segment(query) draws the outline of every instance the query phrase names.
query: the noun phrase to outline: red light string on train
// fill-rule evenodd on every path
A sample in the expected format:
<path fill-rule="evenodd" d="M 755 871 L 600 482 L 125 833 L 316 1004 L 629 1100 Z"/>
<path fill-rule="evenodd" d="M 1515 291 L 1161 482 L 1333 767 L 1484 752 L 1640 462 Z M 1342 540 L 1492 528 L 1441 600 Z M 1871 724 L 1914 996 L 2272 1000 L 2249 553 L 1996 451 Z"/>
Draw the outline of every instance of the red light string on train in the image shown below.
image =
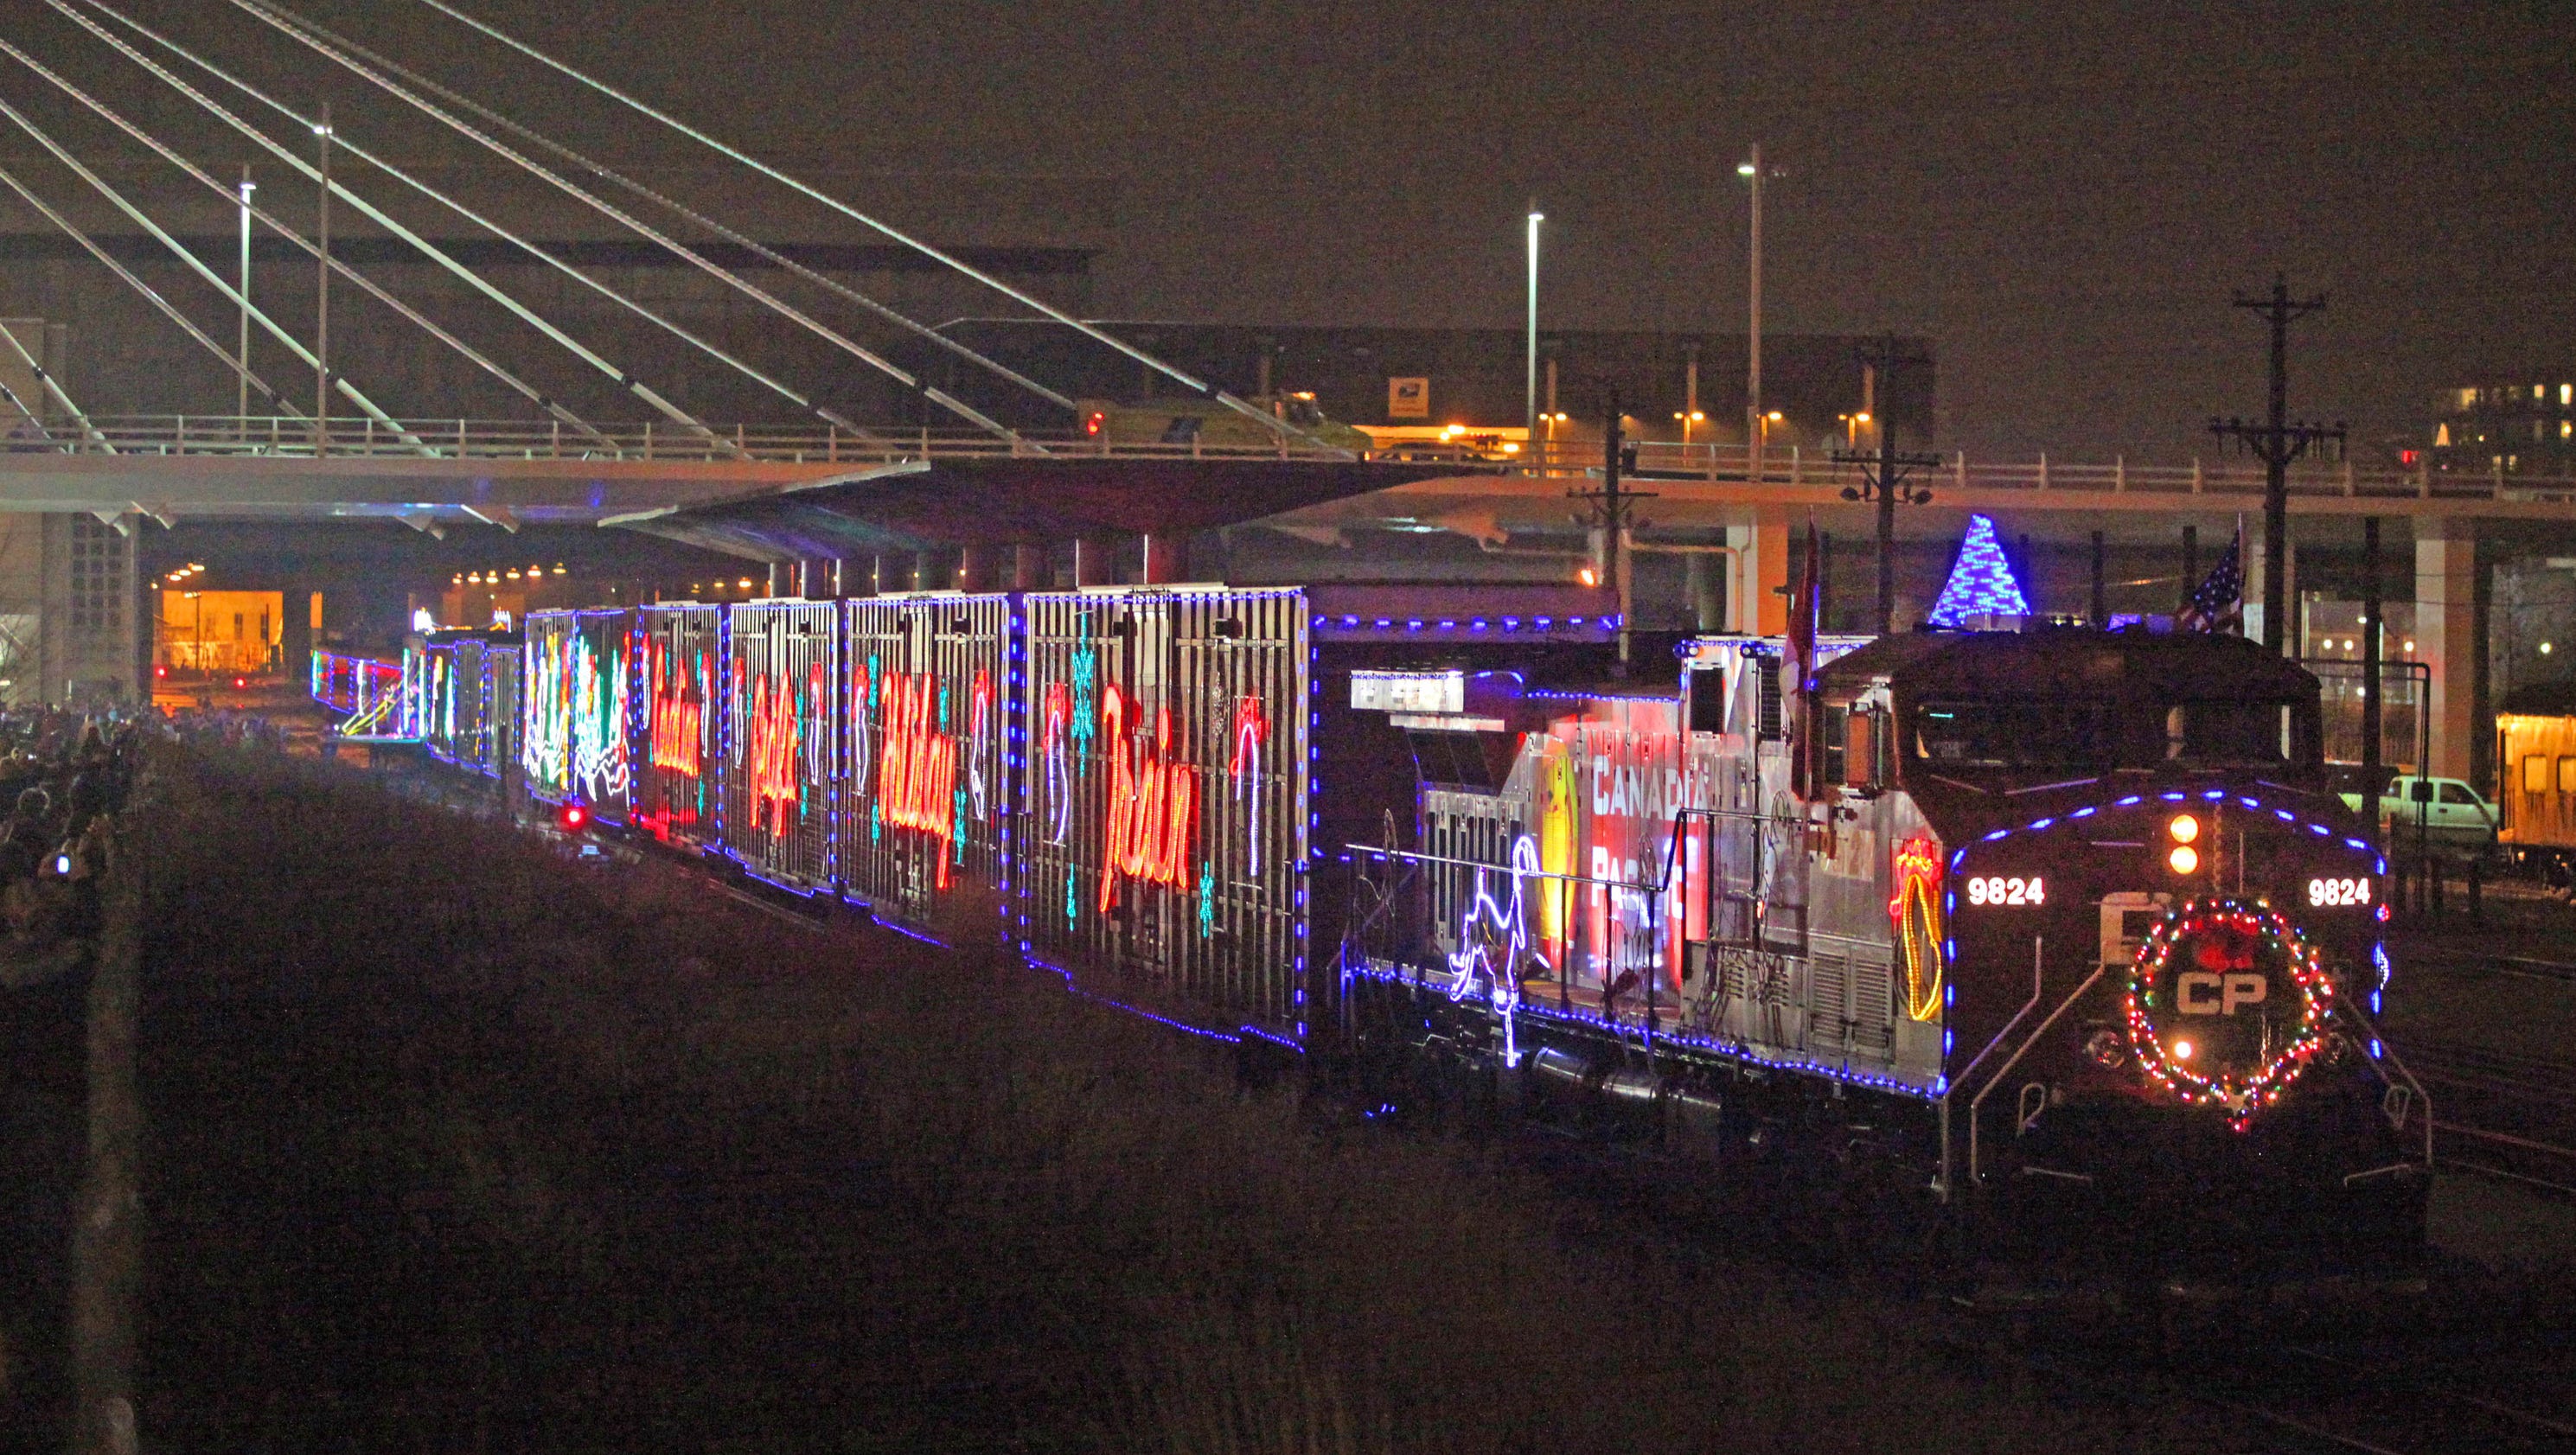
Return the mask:
<path fill-rule="evenodd" d="M 950 847 L 956 835 L 954 795 L 958 754 L 954 737 L 939 730 L 936 714 L 936 684 L 930 676 L 890 672 L 884 680 L 884 743 L 877 787 L 878 800 L 886 823 L 931 835 L 942 850 L 936 855 L 935 888 L 946 889 L 950 880 Z"/>
<path fill-rule="evenodd" d="M 1231 735 L 1233 749 L 1228 771 L 1237 796 L 1247 804 L 1249 872 L 1257 876 L 1261 870 L 1260 787 L 1260 750 L 1271 732 L 1259 696 L 1247 695 L 1237 698 Z"/>
<path fill-rule="evenodd" d="M 763 674 L 752 686 L 745 756 L 752 799 L 753 827 L 775 836 L 785 835 L 795 826 L 801 804 L 802 704 L 794 688 Z M 813 688 L 821 690 L 821 666 L 812 668 Z"/>
<path fill-rule="evenodd" d="M 1941 884 L 1943 869 L 1939 843 L 1920 834 L 1901 843 L 1891 859 L 1896 892 L 1887 905 L 1904 977 L 1903 989 L 1908 1017 L 1920 1023 L 1934 1019 L 1940 1011 L 1945 964 Z"/>
<path fill-rule="evenodd" d="M 649 743 L 650 765 L 695 779 L 702 776 L 705 744 L 706 662 L 703 650 L 693 654 L 695 672 L 682 674 L 671 671 L 671 650 L 658 639 L 647 639 L 647 669 L 652 691 Z"/>
<path fill-rule="evenodd" d="M 1168 706 L 1157 711 L 1149 750 L 1141 722 L 1129 726 L 1127 698 L 1113 685 L 1100 689 L 1102 735 L 1107 741 L 1111 772 L 1108 811 L 1108 845 L 1098 908 L 1105 913 L 1116 904 L 1120 875 L 1181 889 L 1187 886 L 1186 863 L 1196 806 L 1196 782 L 1191 764 L 1172 760 L 1172 726 Z"/>

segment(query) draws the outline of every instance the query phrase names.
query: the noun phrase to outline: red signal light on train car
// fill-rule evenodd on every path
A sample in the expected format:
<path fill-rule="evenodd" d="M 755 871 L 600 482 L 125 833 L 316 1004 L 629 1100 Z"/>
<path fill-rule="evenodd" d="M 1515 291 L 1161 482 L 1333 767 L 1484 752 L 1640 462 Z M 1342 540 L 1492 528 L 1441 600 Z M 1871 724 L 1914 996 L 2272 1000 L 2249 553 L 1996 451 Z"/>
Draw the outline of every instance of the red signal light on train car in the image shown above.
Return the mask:
<path fill-rule="evenodd" d="M 1101 436 L 1105 427 L 1105 412 L 1095 410 L 1086 414 L 1084 421 L 1084 432 L 1087 437 L 1096 438 Z"/>
<path fill-rule="evenodd" d="M 246 689 L 247 685 L 246 677 L 237 676 L 233 681 L 233 687 L 237 690 Z"/>
<path fill-rule="evenodd" d="M 156 679 L 166 679 L 169 671 L 167 664 L 156 664 L 154 668 L 154 675 Z"/>
<path fill-rule="evenodd" d="M 555 817 L 558 828 L 568 834 L 581 834 L 591 822 L 591 812 L 586 805 L 575 801 L 566 801 L 558 806 Z"/>

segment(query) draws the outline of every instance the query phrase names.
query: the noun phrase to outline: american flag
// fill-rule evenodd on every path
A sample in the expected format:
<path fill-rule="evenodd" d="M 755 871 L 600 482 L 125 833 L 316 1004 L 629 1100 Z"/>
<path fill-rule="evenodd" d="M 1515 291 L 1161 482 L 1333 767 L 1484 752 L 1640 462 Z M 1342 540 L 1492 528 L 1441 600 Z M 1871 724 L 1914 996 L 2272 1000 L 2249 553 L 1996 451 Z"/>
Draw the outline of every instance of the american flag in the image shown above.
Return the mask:
<path fill-rule="evenodd" d="M 2242 530 L 2240 526 L 2227 551 L 2209 575 L 2191 594 L 2177 621 L 2180 629 L 2213 633 L 2242 627 L 2243 611 Z"/>

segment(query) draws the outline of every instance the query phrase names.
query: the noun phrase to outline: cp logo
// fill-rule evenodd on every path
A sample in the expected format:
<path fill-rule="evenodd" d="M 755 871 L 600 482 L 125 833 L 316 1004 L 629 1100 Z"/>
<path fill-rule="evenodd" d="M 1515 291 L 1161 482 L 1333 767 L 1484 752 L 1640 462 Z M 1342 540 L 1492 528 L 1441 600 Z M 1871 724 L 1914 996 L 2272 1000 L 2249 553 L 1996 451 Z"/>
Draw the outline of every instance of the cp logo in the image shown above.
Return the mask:
<path fill-rule="evenodd" d="M 2221 1015 L 2233 1016 L 2240 1006 L 2260 1005 L 2268 999 L 2269 977 L 2259 973 L 2244 972 L 2214 973 L 2202 971 L 2180 973 L 2175 982 L 2176 1009 L 2180 1014 L 2195 1016 Z"/>

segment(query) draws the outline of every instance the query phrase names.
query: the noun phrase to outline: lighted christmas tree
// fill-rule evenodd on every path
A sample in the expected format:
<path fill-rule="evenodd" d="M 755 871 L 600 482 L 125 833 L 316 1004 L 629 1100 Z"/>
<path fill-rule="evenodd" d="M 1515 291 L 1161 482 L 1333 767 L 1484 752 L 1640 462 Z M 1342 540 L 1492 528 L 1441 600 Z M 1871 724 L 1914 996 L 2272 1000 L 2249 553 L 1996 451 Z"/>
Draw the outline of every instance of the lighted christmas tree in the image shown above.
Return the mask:
<path fill-rule="evenodd" d="M 1932 626 L 1957 628 L 1969 618 L 1980 614 L 2027 615 L 2031 609 L 2011 570 L 1992 519 L 1982 514 L 1972 514 L 1951 572 L 1927 619 Z"/>

